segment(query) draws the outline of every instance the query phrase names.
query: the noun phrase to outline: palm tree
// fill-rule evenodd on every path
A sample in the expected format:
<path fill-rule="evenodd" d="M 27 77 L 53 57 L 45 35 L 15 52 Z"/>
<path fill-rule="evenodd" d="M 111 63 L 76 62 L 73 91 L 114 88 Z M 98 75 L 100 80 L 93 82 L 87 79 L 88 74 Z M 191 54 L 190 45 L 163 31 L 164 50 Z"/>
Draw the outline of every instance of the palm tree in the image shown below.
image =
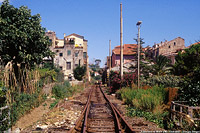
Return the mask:
<path fill-rule="evenodd" d="M 163 75 L 167 74 L 171 72 L 171 65 L 170 67 L 171 60 L 169 60 L 166 56 L 160 55 L 156 57 L 155 64 L 153 66 L 153 74 L 158 75 Z"/>

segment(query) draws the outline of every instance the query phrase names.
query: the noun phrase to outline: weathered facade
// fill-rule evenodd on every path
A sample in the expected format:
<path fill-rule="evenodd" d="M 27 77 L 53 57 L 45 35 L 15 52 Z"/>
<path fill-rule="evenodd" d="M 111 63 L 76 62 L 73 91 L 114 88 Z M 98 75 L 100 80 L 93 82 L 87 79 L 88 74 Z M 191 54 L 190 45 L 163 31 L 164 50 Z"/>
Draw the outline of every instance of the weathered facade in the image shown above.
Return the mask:
<path fill-rule="evenodd" d="M 56 36 L 55 32 L 49 31 L 45 34 L 50 37 L 49 38 L 52 43 L 52 45 L 50 48 L 52 51 L 56 53 L 54 60 L 54 64 L 62 70 L 64 74 L 65 79 L 69 79 L 69 80 L 73 79 L 74 75 L 73 76 L 73 71 L 76 67 L 80 65 L 80 66 L 87 65 L 88 61 L 87 50 L 87 40 L 84 39 L 84 37 L 77 34 L 72 34 L 66 37 L 64 33 L 64 39 L 60 39 L 56 38 Z"/>
<path fill-rule="evenodd" d="M 178 51 L 183 51 L 181 50 L 185 49 L 185 40 L 183 38 L 179 37 L 176 38 L 170 41 L 167 41 L 167 40 L 163 42 L 156 44 L 153 45 L 152 50 L 153 55 L 152 53 L 152 55 L 154 59 L 159 55 L 163 55 L 169 58 L 170 59 L 172 64 L 176 63 L 175 62 L 175 56 L 177 55 Z"/>
<path fill-rule="evenodd" d="M 175 62 L 175 57 L 178 53 L 179 51 L 183 51 L 185 48 L 185 41 L 183 38 L 179 37 L 176 38 L 170 41 L 165 40 L 164 42 L 158 43 L 153 45 L 153 47 L 148 46 L 142 49 L 141 56 L 142 54 L 144 58 L 155 59 L 156 59 L 156 57 L 160 55 L 164 55 L 165 56 L 171 60 L 171 64 L 174 64 Z M 123 62 L 124 64 L 128 63 L 127 64 L 132 62 L 132 63 L 137 60 L 137 44 L 124 44 L 123 49 Z M 116 46 L 112 51 L 111 64 L 111 68 L 116 67 L 120 65 L 120 46 Z M 107 68 L 109 65 L 109 55 L 107 58 Z M 193 44 L 194 45 L 197 43 Z"/>
<path fill-rule="evenodd" d="M 128 63 L 136 59 L 134 58 L 137 56 L 135 56 L 137 53 L 137 44 L 124 44 L 123 49 L 123 61 L 124 63 Z M 120 46 L 116 46 L 112 51 L 111 64 L 112 67 L 119 66 L 120 64 Z"/>

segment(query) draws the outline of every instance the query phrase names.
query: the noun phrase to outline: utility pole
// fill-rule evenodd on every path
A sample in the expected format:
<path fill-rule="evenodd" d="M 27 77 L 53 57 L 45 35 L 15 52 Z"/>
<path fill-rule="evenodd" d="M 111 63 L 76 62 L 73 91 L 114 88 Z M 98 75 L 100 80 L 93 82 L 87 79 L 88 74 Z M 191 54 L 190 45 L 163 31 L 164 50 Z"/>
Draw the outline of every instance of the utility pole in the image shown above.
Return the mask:
<path fill-rule="evenodd" d="M 123 29 L 122 25 L 123 27 L 122 18 L 122 3 L 120 3 L 120 71 L 121 79 L 123 79 L 123 32 L 122 31 Z"/>
<path fill-rule="evenodd" d="M 138 90 L 140 86 L 140 26 L 142 22 L 143 21 L 138 21 L 136 25 L 137 25 L 138 29 L 138 41 L 137 39 L 138 47 Z"/>
<path fill-rule="evenodd" d="M 89 60 L 88 53 L 86 56 L 86 73 L 88 80 L 88 82 L 90 82 L 90 78 L 89 67 L 89 63 L 88 65 Z"/>
<path fill-rule="evenodd" d="M 110 78 L 111 66 L 111 40 L 109 40 L 109 87 L 111 87 L 110 84 Z"/>
<path fill-rule="evenodd" d="M 111 40 L 109 40 L 109 71 L 111 71 Z"/>

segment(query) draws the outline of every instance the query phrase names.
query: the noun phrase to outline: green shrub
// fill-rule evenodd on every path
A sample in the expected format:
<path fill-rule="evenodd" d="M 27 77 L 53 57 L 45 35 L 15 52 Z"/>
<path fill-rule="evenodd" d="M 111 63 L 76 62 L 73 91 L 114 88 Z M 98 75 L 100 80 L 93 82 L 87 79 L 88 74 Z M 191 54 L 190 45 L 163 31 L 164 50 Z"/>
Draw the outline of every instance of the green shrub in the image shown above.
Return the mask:
<path fill-rule="evenodd" d="M 175 125 L 174 124 L 170 119 L 169 116 L 169 112 L 167 111 L 157 114 L 155 114 L 151 112 L 141 110 L 133 108 L 134 107 L 130 107 L 126 110 L 128 110 L 127 115 L 131 117 L 138 116 L 138 117 L 142 117 L 146 118 L 146 120 L 153 122 L 159 125 L 159 127 L 166 129 L 173 129 Z"/>
<path fill-rule="evenodd" d="M 11 107 L 11 123 L 12 125 L 16 123 L 17 120 L 27 112 L 34 108 L 40 106 L 38 105 L 44 101 L 44 98 L 41 99 L 39 98 L 40 96 L 39 90 L 40 92 L 39 88 L 34 94 L 22 93 L 19 95 L 15 96 L 15 100 L 12 104 Z"/>
<path fill-rule="evenodd" d="M 70 82 L 68 81 L 64 81 L 63 85 L 66 87 L 69 87 L 67 88 L 71 87 Z"/>
<path fill-rule="evenodd" d="M 3 107 L 7 106 L 6 105 L 6 98 L 7 88 L 5 88 L 1 82 L 0 80 L 0 108 Z M 2 123 L 0 123 L 0 131 L 4 131 L 8 129 L 10 127 L 9 123 L 9 119 L 6 120 Z M 8 118 L 8 116 L 9 108 L 5 109 L 1 112 L 0 117 L 0 121 L 5 120 L 3 119 Z"/>
<path fill-rule="evenodd" d="M 70 85 L 69 81 L 66 81 L 62 84 L 56 84 L 52 89 L 52 94 L 54 94 L 57 99 L 63 99 L 63 98 L 71 96 L 76 92 L 83 89 L 83 86 L 79 85 L 73 86 Z"/>
<path fill-rule="evenodd" d="M 183 82 L 178 92 L 178 100 L 183 101 L 188 101 L 189 105 L 194 106 L 200 106 L 200 81 L 196 82 L 190 81 L 191 80 L 187 81 L 185 79 L 185 82 Z"/>
<path fill-rule="evenodd" d="M 118 96 L 126 103 L 130 105 L 128 109 L 128 115 L 130 116 L 134 116 L 145 117 L 146 119 L 159 125 L 159 127 L 167 129 L 173 129 L 174 125 L 172 121 L 170 120 L 169 113 L 166 109 L 165 104 L 166 103 L 168 102 L 168 90 L 166 89 L 162 86 L 153 86 L 153 87 L 146 89 L 133 89 L 126 87 L 127 88 L 123 88 L 117 91 L 117 96 Z"/>
<path fill-rule="evenodd" d="M 68 88 L 61 84 L 56 84 L 52 89 L 52 93 L 54 94 L 56 98 L 61 99 L 65 97 L 66 97 L 67 93 L 67 90 Z"/>
<path fill-rule="evenodd" d="M 79 80 L 80 82 L 82 80 L 84 75 L 85 75 L 86 71 L 86 67 L 84 66 L 77 66 L 73 71 L 75 79 Z"/>
<path fill-rule="evenodd" d="M 160 76 L 155 75 L 147 79 L 143 79 L 142 83 L 145 85 L 153 86 L 156 85 L 161 85 L 165 87 L 179 87 L 179 85 L 182 80 L 179 76 L 168 75 L 164 75 Z"/>
<path fill-rule="evenodd" d="M 9 126 L 10 128 L 9 121 L 9 117 L 8 112 L 9 114 L 9 108 L 5 109 L 1 112 L 0 118 L 0 121 L 4 120 L 6 118 L 8 119 L 6 120 L 2 123 L 0 125 L 0 131 L 3 131 L 8 130 Z"/>
<path fill-rule="evenodd" d="M 2 107 L 6 105 L 6 97 L 7 89 L 3 86 L 0 85 L 0 107 Z"/>
<path fill-rule="evenodd" d="M 117 92 L 117 96 L 118 94 L 124 102 L 128 104 L 132 105 L 136 108 L 138 109 L 145 110 L 153 111 L 156 107 L 161 105 L 167 102 L 167 99 L 168 93 L 166 89 L 163 88 L 165 87 L 159 86 L 161 87 L 155 86 L 154 86 L 151 88 L 146 90 L 142 89 L 136 90 L 138 89 L 124 88 L 123 88 Z"/>
<path fill-rule="evenodd" d="M 48 62 L 43 64 L 43 68 L 54 69 L 54 66 L 52 62 Z"/>
<path fill-rule="evenodd" d="M 93 78 L 96 80 L 101 80 L 101 75 L 98 75 Z"/>
<path fill-rule="evenodd" d="M 55 83 L 56 79 L 56 76 L 57 74 L 54 69 L 51 70 L 47 68 L 42 68 L 44 69 L 38 69 L 40 75 L 40 79 L 45 83 L 48 84 L 46 83 L 50 83 L 54 81 Z"/>
<path fill-rule="evenodd" d="M 54 101 L 54 102 L 50 104 L 49 109 L 52 109 L 58 104 L 59 100 L 58 99 Z"/>
<path fill-rule="evenodd" d="M 117 91 L 117 95 L 119 95 L 122 100 L 126 103 L 128 104 L 132 104 L 132 101 L 135 96 L 136 98 L 137 92 L 136 90 L 133 90 L 127 87 L 128 88 L 123 88 Z"/>
<path fill-rule="evenodd" d="M 47 84 L 53 82 L 63 82 L 64 80 L 64 75 L 60 70 L 55 67 L 51 68 L 43 68 L 37 69 L 39 73 L 40 77 L 39 86 L 41 86 L 42 88 L 43 84 Z"/>

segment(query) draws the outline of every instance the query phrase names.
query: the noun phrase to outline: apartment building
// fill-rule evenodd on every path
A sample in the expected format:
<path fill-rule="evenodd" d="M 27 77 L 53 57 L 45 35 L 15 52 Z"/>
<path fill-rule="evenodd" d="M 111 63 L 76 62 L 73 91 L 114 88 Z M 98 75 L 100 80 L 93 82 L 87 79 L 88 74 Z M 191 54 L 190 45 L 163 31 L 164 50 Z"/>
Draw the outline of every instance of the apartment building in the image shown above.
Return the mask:
<path fill-rule="evenodd" d="M 56 36 L 55 32 L 51 31 L 46 32 L 46 34 L 49 38 L 52 43 L 52 46 L 49 48 L 55 53 L 56 53 L 54 58 L 53 60 L 54 64 L 62 70 L 64 74 L 65 79 L 69 79 L 70 80 L 74 79 L 73 71 L 76 67 L 80 65 L 81 66 L 86 65 L 88 64 L 87 45 L 87 40 L 84 39 L 84 37 L 74 33 L 70 35 L 66 36 L 64 33 L 64 38 L 62 39 L 58 39 Z"/>

